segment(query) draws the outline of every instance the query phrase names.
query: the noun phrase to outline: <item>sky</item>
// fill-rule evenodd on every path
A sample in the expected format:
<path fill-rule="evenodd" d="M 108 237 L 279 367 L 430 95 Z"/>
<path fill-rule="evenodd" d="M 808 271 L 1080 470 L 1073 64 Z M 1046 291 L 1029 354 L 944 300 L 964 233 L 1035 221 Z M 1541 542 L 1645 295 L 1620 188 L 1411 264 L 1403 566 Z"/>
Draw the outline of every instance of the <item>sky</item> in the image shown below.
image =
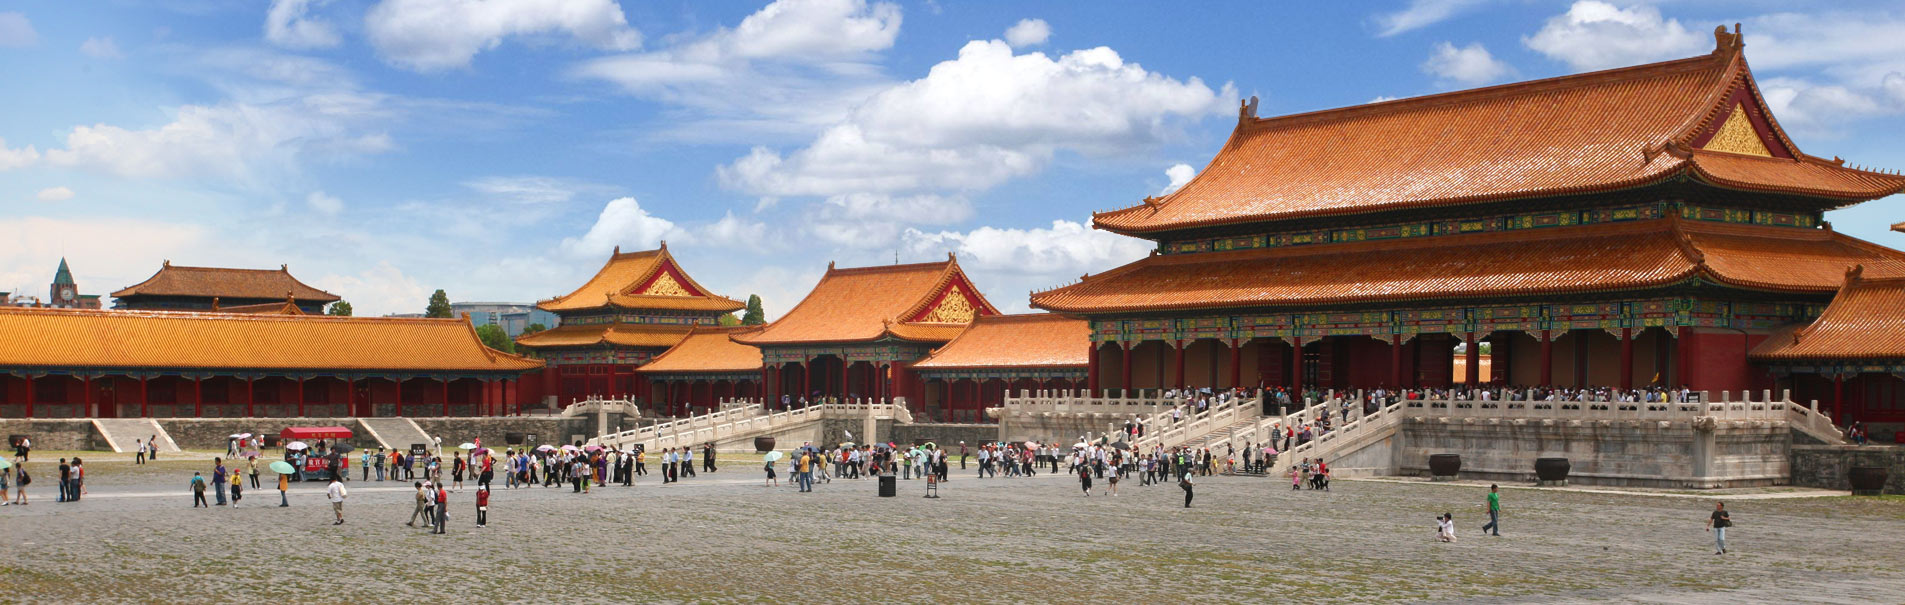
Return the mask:
<path fill-rule="evenodd" d="M 1141 3 L 780 0 L 773 3 L 582 0 L 0 0 L 0 280 L 0 289 L 44 296 L 60 258 L 67 258 L 83 294 L 106 294 L 149 277 L 166 259 L 176 264 L 289 269 L 301 280 L 344 297 L 360 315 L 421 312 L 436 288 L 458 301 L 533 301 L 568 293 L 595 272 L 613 249 L 650 249 L 663 241 L 701 285 L 736 299 L 759 293 L 771 318 L 794 306 L 833 261 L 844 267 L 957 258 L 988 298 L 1005 311 L 1027 311 L 1027 295 L 1143 257 L 1152 244 L 1090 229 L 1090 212 L 1126 207 L 1181 185 L 1205 165 L 1235 127 L 1239 100 L 1260 96 L 1259 116 L 1278 115 L 1707 54 L 1716 24 L 1744 23 L 1747 57 L 1776 117 L 1805 152 L 1893 170 L 1905 168 L 1905 4 L 1869 3 L 1396 0 L 1369 2 Z M 1903 249 L 1905 236 L 1886 229 L 1905 215 L 1897 195 L 1827 215 L 1840 232 Z"/>

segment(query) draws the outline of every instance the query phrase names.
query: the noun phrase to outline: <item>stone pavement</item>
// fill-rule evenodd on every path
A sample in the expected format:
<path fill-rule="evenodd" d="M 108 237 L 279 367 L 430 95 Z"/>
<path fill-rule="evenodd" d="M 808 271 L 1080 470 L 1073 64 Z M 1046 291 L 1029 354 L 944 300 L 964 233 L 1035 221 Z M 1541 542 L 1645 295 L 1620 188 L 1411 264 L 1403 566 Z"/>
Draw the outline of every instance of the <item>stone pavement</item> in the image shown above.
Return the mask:
<path fill-rule="evenodd" d="M 494 491 L 489 529 L 473 528 L 472 490 L 452 495 L 450 534 L 436 537 L 402 525 L 412 509 L 407 488 L 353 482 L 344 526 L 332 526 L 320 483 L 297 485 L 290 508 L 277 508 L 275 489 L 249 491 L 243 508 L 190 509 L 185 475 L 95 488 L 91 498 L 67 505 L 52 503 L 50 486 L 35 484 L 33 506 L 0 508 L 7 597 L 39 602 L 125 602 L 339 596 L 343 600 L 734 602 L 1356 602 L 1383 601 L 1500 602 L 1867 602 L 1905 594 L 1905 543 L 1872 537 L 1905 535 L 1905 500 L 1811 498 L 1733 501 L 1732 555 L 1714 556 L 1703 525 L 1711 499 L 1553 490 L 1506 491 L 1505 538 L 1484 537 L 1481 490 L 1383 481 L 1337 481 L 1332 492 L 1290 492 L 1285 481 L 1224 477 L 1200 479 L 1195 509 L 1184 509 L 1178 488 L 1123 483 L 1120 497 L 1081 497 L 1075 478 L 979 479 L 957 473 L 937 500 L 922 499 L 923 481 L 902 482 L 899 498 L 876 498 L 874 482 L 837 480 L 808 494 L 762 487 L 756 469 L 732 468 L 665 488 L 652 475 L 635 488 L 607 487 L 585 496 L 550 487 Z M 1463 533 L 1453 545 L 1433 541 L 1433 517 L 1451 511 Z"/>

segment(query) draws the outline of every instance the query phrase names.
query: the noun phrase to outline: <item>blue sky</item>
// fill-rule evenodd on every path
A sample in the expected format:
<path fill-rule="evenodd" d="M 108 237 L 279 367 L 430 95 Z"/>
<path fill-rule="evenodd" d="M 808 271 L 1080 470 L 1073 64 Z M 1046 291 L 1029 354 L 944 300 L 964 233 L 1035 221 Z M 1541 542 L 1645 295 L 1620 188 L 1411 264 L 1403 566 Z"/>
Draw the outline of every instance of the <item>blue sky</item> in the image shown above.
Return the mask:
<path fill-rule="evenodd" d="M 794 305 L 832 260 L 844 266 L 939 259 L 953 251 L 997 306 L 1023 311 L 1028 293 L 1143 256 L 1148 243 L 1089 230 L 1089 212 L 1132 205 L 1199 170 L 1233 128 L 1239 98 L 1259 94 L 1265 116 L 1705 54 L 1715 25 L 1744 22 L 1748 57 L 1780 120 L 1806 152 L 1894 170 L 1905 166 L 1905 8 L 1896 3 L 1403 1 L 1356 3 L 889 2 L 794 0 L 764 3 L 581 0 L 171 0 L 80 3 L 0 0 L 0 200 L 0 289 L 42 294 L 61 255 L 69 258 L 83 292 L 104 294 L 147 277 L 164 259 L 183 264 L 291 268 L 301 279 L 347 298 L 362 315 L 420 311 L 430 291 L 443 287 L 456 300 L 533 300 L 566 293 L 597 269 L 611 247 L 647 248 L 664 239 L 698 281 L 730 297 L 761 293 L 772 316 Z M 1900 249 L 1905 237 L 1885 230 L 1905 214 L 1896 196 L 1828 215 L 1839 230 Z"/>

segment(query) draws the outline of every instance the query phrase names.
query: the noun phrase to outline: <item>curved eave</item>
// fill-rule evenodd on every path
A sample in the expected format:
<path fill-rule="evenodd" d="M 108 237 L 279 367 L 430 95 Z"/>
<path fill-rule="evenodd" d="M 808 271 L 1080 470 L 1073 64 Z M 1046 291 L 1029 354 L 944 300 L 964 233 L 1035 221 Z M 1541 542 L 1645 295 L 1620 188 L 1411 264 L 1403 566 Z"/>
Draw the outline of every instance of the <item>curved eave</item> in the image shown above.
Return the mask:
<path fill-rule="evenodd" d="M 1485 292 L 1466 292 L 1443 295 L 1369 296 L 1350 296 L 1291 301 L 1242 302 L 1228 301 L 1187 305 L 1144 305 L 1109 307 L 1070 307 L 1039 302 L 1037 293 L 1030 302 L 1030 306 L 1048 311 L 1081 314 L 1095 314 L 1222 309 L 1240 309 L 1270 307 L 1302 307 L 1329 305 L 1475 299 L 1486 297 L 1520 297 L 1565 294 L 1610 293 L 1626 292 L 1659 288 L 1688 282 L 1702 272 L 1696 269 L 1689 269 L 1670 277 L 1638 282 L 1628 285 L 1608 287 L 1550 288 L 1509 289 Z"/>

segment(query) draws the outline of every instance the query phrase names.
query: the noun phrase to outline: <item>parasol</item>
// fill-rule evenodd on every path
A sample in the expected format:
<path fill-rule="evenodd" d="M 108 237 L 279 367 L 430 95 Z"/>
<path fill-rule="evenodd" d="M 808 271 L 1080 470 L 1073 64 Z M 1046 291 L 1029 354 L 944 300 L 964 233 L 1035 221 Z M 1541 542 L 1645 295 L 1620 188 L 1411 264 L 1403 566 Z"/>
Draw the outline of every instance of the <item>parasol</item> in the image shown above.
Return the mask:
<path fill-rule="evenodd" d="M 291 474 L 295 473 L 295 469 L 290 463 L 283 461 L 274 461 L 269 466 L 270 470 L 279 474 Z"/>
<path fill-rule="evenodd" d="M 287 450 L 292 450 L 294 451 L 307 449 L 308 445 L 301 441 L 294 441 L 289 443 L 285 444 L 284 448 Z"/>
<path fill-rule="evenodd" d="M 584 451 L 593 452 L 603 450 L 602 446 L 593 444 L 584 447 L 583 449 Z"/>
<path fill-rule="evenodd" d="M 535 448 L 539 451 L 554 451 L 557 449 L 554 445 L 545 444 Z"/>
<path fill-rule="evenodd" d="M 460 445 L 459 448 L 460 449 L 467 451 L 475 449 L 477 446 L 472 443 L 467 442 Z"/>
<path fill-rule="evenodd" d="M 4 470 L 12 467 L 12 463 L 3 459 L 0 459 L 0 470 Z"/>
<path fill-rule="evenodd" d="M 772 463 L 784 458 L 784 453 L 777 451 L 769 451 L 764 456 L 764 462 Z"/>
<path fill-rule="evenodd" d="M 1119 441 L 1110 444 L 1110 447 L 1121 450 L 1130 450 L 1131 446 L 1127 442 L 1123 441 Z"/>
<path fill-rule="evenodd" d="M 331 451 L 338 453 L 347 453 L 353 450 L 355 447 L 348 443 L 337 443 L 332 446 Z"/>
<path fill-rule="evenodd" d="M 850 441 L 848 442 L 839 443 L 839 447 L 846 448 L 851 448 L 856 447 L 856 443 Z"/>

